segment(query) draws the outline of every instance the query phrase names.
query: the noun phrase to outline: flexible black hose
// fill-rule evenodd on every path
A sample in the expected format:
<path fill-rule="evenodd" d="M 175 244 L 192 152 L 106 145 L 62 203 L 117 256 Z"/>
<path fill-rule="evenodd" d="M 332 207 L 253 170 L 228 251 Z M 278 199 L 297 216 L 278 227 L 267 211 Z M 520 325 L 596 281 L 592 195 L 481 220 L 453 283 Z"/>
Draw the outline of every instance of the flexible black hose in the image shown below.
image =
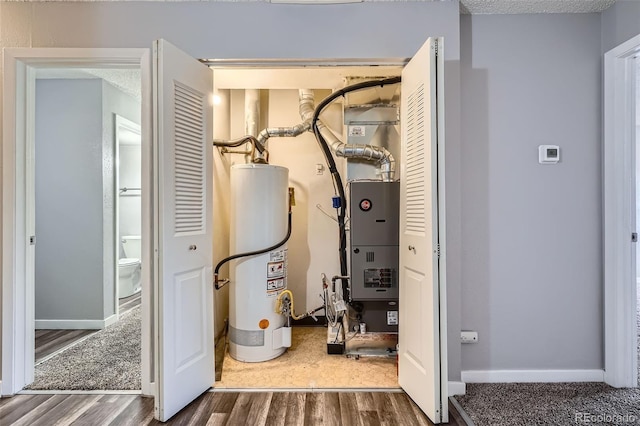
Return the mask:
<path fill-rule="evenodd" d="M 215 289 L 218 290 L 225 285 L 219 285 L 218 276 L 220 268 L 226 263 L 230 261 L 238 258 L 245 257 L 262 254 L 276 249 L 280 247 L 286 243 L 289 239 L 291 235 L 292 231 L 292 213 L 290 210 L 288 213 L 288 223 L 287 234 L 283 240 L 267 248 L 248 252 L 235 254 L 227 257 L 221 260 L 216 266 L 214 270 L 214 279 Z"/>
<path fill-rule="evenodd" d="M 332 154 L 327 142 L 322 136 L 317 125 L 317 122 L 322 111 L 334 100 L 350 92 L 373 87 L 401 83 L 401 76 L 390 78 L 363 82 L 348 86 L 331 94 L 321 102 L 315 109 L 311 124 L 315 136 L 323 152 L 332 177 L 335 183 L 340 201 L 340 206 L 338 209 L 339 239 L 339 250 L 340 270 L 341 276 L 348 276 L 346 245 L 346 231 L 345 227 L 346 211 L 346 198 L 343 183 Z M 342 279 L 343 294 L 348 296 L 347 300 L 351 301 L 351 295 L 348 290 L 348 280 Z"/>
<path fill-rule="evenodd" d="M 247 135 L 240 138 L 232 140 L 226 141 L 228 140 L 222 140 L 214 139 L 213 144 L 215 146 L 228 147 L 238 147 L 248 142 L 252 143 L 255 148 L 262 154 L 266 148 L 252 135 Z"/>

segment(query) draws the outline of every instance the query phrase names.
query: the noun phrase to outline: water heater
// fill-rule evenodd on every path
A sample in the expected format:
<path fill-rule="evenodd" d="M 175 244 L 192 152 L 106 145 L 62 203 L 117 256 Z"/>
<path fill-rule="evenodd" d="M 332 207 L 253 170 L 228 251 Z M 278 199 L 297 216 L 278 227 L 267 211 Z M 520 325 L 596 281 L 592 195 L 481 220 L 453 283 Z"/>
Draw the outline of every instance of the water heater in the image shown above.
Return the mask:
<path fill-rule="evenodd" d="M 230 262 L 229 353 L 234 359 L 246 362 L 259 362 L 275 358 L 283 353 L 290 344 L 290 329 L 285 327 L 286 317 L 275 312 L 275 302 L 278 294 L 287 288 L 287 244 L 264 254 L 236 259 Z M 231 166 L 231 218 L 230 253 L 245 253 L 270 247 L 283 239 L 287 232 L 288 200 L 288 168 L 265 164 L 242 164 Z"/>

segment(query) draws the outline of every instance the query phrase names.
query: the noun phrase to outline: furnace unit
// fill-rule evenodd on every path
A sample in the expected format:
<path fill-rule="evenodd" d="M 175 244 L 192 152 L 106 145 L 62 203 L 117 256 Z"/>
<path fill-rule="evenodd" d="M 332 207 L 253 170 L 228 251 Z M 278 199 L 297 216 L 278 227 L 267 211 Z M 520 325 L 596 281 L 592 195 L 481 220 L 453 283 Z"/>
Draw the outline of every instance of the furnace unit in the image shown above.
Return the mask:
<path fill-rule="evenodd" d="M 352 181 L 350 185 L 350 246 L 351 280 L 350 287 L 351 305 L 359 322 L 365 324 L 367 332 L 397 332 L 398 316 L 398 279 L 399 209 L 399 182 L 365 181 Z"/>

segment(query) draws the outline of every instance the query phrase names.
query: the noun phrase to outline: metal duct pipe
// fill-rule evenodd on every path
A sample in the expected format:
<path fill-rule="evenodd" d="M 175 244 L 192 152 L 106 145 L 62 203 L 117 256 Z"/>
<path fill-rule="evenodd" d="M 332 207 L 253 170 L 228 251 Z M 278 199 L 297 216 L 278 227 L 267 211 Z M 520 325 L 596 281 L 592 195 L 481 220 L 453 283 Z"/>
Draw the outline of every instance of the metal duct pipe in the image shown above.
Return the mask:
<path fill-rule="evenodd" d="M 257 138 L 258 142 L 265 146 L 267 142 L 270 137 L 295 137 L 309 130 L 310 128 L 310 121 L 308 122 L 302 123 L 292 127 L 276 127 L 268 128 L 264 129 L 259 133 Z"/>
<path fill-rule="evenodd" d="M 387 182 L 391 182 L 394 180 L 395 170 L 395 160 L 392 154 L 385 148 L 371 145 L 359 144 L 345 144 L 338 141 L 340 144 L 332 144 L 331 147 L 337 156 L 348 158 L 354 158 L 377 162 L 380 167 L 380 173 L 383 181 Z"/>
<path fill-rule="evenodd" d="M 258 134 L 260 123 L 260 90 L 256 89 L 245 89 L 245 134 L 256 137 Z"/>
<path fill-rule="evenodd" d="M 395 160 L 392 154 L 385 148 L 372 145 L 358 144 L 346 144 L 339 140 L 335 135 L 322 121 L 318 119 L 316 125 L 322 136 L 335 154 L 340 157 L 360 159 L 377 162 L 380 167 L 381 176 L 383 181 L 389 182 L 394 180 L 395 172 Z M 312 90 L 304 89 L 299 90 L 300 108 L 300 114 L 304 120 L 312 120 L 314 111 L 314 96 Z"/>
<path fill-rule="evenodd" d="M 257 137 L 259 132 L 261 111 L 260 108 L 260 89 L 245 89 L 245 132 L 247 136 Z M 252 151 L 251 155 L 253 163 L 266 163 L 267 161 L 265 150 L 265 146 L 262 144 L 254 142 L 254 147 L 260 146 L 263 149 L 259 149 L 258 152 Z"/>
<path fill-rule="evenodd" d="M 312 91 L 306 91 L 304 95 L 301 90 L 299 93 L 299 112 L 303 122 L 292 127 L 280 127 L 266 128 L 260 132 L 257 138 L 258 142 L 265 146 L 270 137 L 295 137 L 309 130 L 310 130 L 315 106 L 314 105 L 314 99 Z"/>

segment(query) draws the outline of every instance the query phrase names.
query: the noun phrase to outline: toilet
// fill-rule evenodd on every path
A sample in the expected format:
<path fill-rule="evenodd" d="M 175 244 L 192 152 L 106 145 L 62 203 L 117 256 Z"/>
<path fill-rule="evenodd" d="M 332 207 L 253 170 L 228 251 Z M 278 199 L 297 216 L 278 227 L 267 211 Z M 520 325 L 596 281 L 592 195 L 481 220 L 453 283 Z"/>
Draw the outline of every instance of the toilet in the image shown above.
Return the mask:
<path fill-rule="evenodd" d="M 118 282 L 119 298 L 123 298 L 128 297 L 140 291 L 141 287 L 141 236 L 122 236 L 120 241 L 121 247 L 121 257 L 118 262 L 118 270 L 119 280 Z"/>

